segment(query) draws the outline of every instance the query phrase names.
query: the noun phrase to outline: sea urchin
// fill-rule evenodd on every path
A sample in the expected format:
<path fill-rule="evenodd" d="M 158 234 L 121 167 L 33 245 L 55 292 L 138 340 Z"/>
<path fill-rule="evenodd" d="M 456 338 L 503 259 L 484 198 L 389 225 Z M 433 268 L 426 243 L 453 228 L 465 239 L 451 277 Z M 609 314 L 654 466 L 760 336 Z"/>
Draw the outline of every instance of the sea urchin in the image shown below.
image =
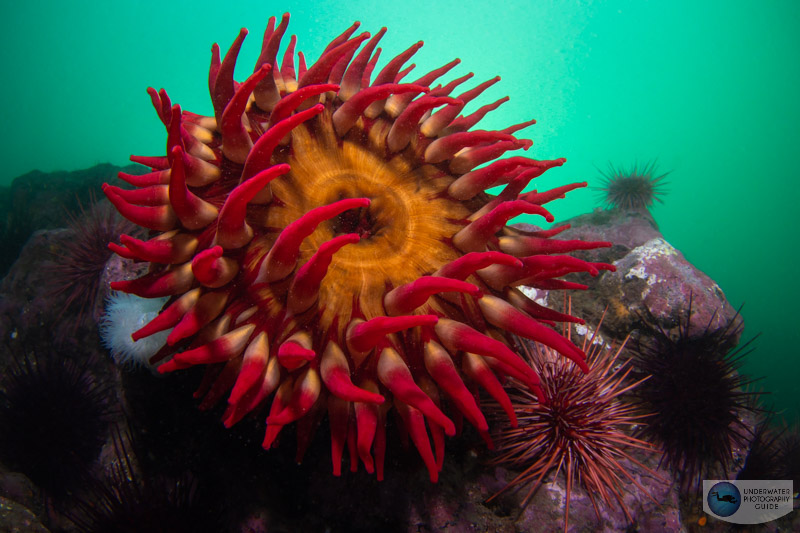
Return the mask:
<path fill-rule="evenodd" d="M 656 164 L 653 160 L 640 169 L 638 163 L 626 171 L 621 167 L 616 168 L 610 164 L 607 172 L 601 172 L 603 176 L 603 182 L 600 190 L 606 203 L 613 207 L 624 209 L 649 209 L 655 201 L 662 202 L 661 197 L 664 192 L 662 180 L 670 173 L 668 172 L 656 176 Z"/>
<path fill-rule="evenodd" d="M 90 479 L 76 497 L 71 500 L 71 507 L 65 511 L 66 516 L 75 526 L 78 533 L 139 533 L 147 531 L 153 533 L 199 533 L 224 531 L 221 504 L 209 496 L 208 487 L 203 486 L 189 471 L 173 478 L 165 476 L 148 474 L 142 471 L 138 458 L 134 452 L 130 434 L 124 433 L 117 427 L 112 432 L 113 454 L 101 477 Z"/>
<path fill-rule="evenodd" d="M 702 479 L 714 474 L 714 469 L 720 467 L 726 470 L 732 460 L 732 446 L 736 444 L 745 447 L 749 441 L 750 431 L 741 419 L 744 413 L 755 410 L 752 393 L 742 389 L 752 380 L 739 373 L 738 369 L 752 339 L 736 348 L 736 344 L 743 329 L 743 323 L 738 313 L 722 327 L 711 330 L 714 315 L 703 330 L 694 333 L 691 327 L 692 301 L 690 297 L 686 317 L 679 322 L 677 334 L 672 334 L 659 326 L 649 326 L 648 332 L 649 342 L 641 342 L 635 347 L 633 360 L 636 373 L 651 376 L 636 392 L 646 409 L 654 414 L 641 429 L 641 435 L 647 440 L 660 446 L 663 451 L 662 464 L 667 466 L 679 477 L 681 488 L 690 491 L 698 488 Z M 715 475 L 725 475 L 724 471 Z"/>
<path fill-rule="evenodd" d="M 69 238 L 64 240 L 63 248 L 54 254 L 54 261 L 49 270 L 53 297 L 64 297 L 63 310 L 72 309 L 77 313 L 73 321 L 76 327 L 83 323 L 85 318 L 96 315 L 101 278 L 107 262 L 113 253 L 109 249 L 109 243 L 117 242 L 120 234 L 135 230 L 131 223 L 119 217 L 113 206 L 106 202 L 94 203 L 86 210 L 79 205 L 80 213 L 76 215 L 68 213 Z"/>
<path fill-rule="evenodd" d="M 61 497 L 80 480 L 84 478 L 88 469 L 97 457 L 106 438 L 108 428 L 113 412 L 108 386 L 97 380 L 89 370 L 86 362 L 78 365 L 73 358 L 62 353 L 52 354 L 45 352 L 43 348 L 29 349 L 13 358 L 0 384 L 0 457 L 6 466 L 23 473 L 50 496 Z"/>
<path fill-rule="evenodd" d="M 626 363 L 619 364 L 618 359 L 627 339 L 616 350 L 588 335 L 583 342 L 590 371 L 585 375 L 551 349 L 536 343 L 521 342 L 526 358 L 542 378 L 548 403 L 542 406 L 520 382 L 512 381 L 507 390 L 519 425 L 499 430 L 495 435 L 498 454 L 491 463 L 523 470 L 503 490 L 492 496 L 490 500 L 509 490 L 528 486 L 523 505 L 528 502 L 542 482 L 551 475 L 557 478 L 562 472 L 566 482 L 565 490 L 564 531 L 568 529 L 571 492 L 575 482 L 581 484 L 591 501 L 599 519 L 598 499 L 608 506 L 615 500 L 629 521 L 633 519 L 623 499 L 624 480 L 631 481 L 645 496 L 651 496 L 628 470 L 631 462 L 655 477 L 660 477 L 631 454 L 635 450 L 654 452 L 652 446 L 630 435 L 632 429 L 641 424 L 644 416 L 636 413 L 637 406 L 622 401 L 622 397 L 642 382 L 626 383 L 631 367 Z M 500 414 L 494 407 L 492 414 Z"/>
<path fill-rule="evenodd" d="M 565 161 L 510 157 L 476 168 L 511 150 L 528 149 L 533 142 L 511 135 L 534 122 L 524 122 L 497 132 L 470 129 L 506 97 L 460 117 L 463 107 L 500 79 L 494 78 L 454 97 L 448 95 L 471 74 L 442 86 L 428 87 L 460 62 L 456 59 L 410 83 L 399 83 L 412 68 L 400 69 L 423 44 L 418 41 L 371 78 L 384 32 L 355 34 L 357 22 L 329 44 L 317 61 L 307 67 L 302 53 L 295 68 L 295 37 L 289 43 L 279 69 L 275 59 L 290 18 L 285 14 L 279 24 L 271 17 L 253 74 L 240 84 L 233 80 L 234 65 L 247 30 L 242 30 L 222 61 L 214 44 L 209 79 L 214 117 L 184 112 L 162 91 L 148 89 L 155 108 L 167 131 L 167 156 L 131 158 L 154 169 L 144 176 L 119 175 L 137 188 L 129 191 L 105 184 L 104 193 L 126 217 L 156 234 L 147 242 L 123 235 L 117 254 L 151 263 L 151 272 L 140 279 L 113 283 L 111 288 L 145 297 L 172 297 L 161 313 L 132 337 L 139 339 L 171 327 L 159 372 L 208 364 L 206 378 L 197 393 L 207 408 L 229 393 L 224 422 L 228 427 L 259 408 L 272 395 L 263 447 L 271 448 L 283 426 L 298 421 L 298 459 L 323 414 L 330 420 L 334 474 L 339 476 L 344 446 L 349 445 L 352 469 L 360 462 L 382 478 L 386 412 L 394 406 L 435 481 L 442 464 L 432 453 L 428 429 L 442 457 L 442 434 L 453 435 L 456 427 L 444 411 L 446 402 L 485 434 L 488 426 L 472 392 L 478 384 L 501 402 L 506 400 L 495 373 L 512 376 L 541 395 L 539 376 L 511 349 L 510 332 L 546 343 L 586 370 L 583 352 L 540 321 L 555 316 L 514 288 L 522 283 L 548 290 L 579 286 L 555 278 L 574 271 L 596 273 L 614 267 L 558 254 L 577 249 L 571 242 L 548 239 L 554 232 L 525 233 L 504 227 L 508 219 L 524 213 L 553 219 L 541 205 L 585 184 L 566 185 L 547 192 L 521 193 L 530 180 Z M 488 196 L 483 189 L 506 184 L 497 197 Z M 600 242 L 581 243 L 581 247 L 609 246 Z"/>

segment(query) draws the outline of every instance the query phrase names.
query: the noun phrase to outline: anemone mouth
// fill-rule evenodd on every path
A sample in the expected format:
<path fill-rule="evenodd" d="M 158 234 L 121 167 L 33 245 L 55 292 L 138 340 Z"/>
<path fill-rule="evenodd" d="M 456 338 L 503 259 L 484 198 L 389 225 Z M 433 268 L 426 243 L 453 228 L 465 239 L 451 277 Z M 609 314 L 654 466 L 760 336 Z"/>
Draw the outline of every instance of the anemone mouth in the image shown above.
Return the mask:
<path fill-rule="evenodd" d="M 447 188 L 455 178 L 426 163 L 411 150 L 386 158 L 386 142 L 374 133 L 375 129 L 387 130 L 386 121 L 372 123 L 367 131 L 361 121 L 345 139 L 338 141 L 327 114 L 294 128 L 286 160 L 292 170 L 279 181 L 271 184 L 274 201 L 279 207 L 270 210 L 266 226 L 283 228 L 312 209 L 346 199 L 367 198 L 370 204 L 345 211 L 320 225 L 301 245 L 298 264 L 305 264 L 324 243 L 342 235 L 357 234 L 358 241 L 339 250 L 333 257 L 319 289 L 319 301 L 327 303 L 320 316 L 320 325 L 324 328 L 330 327 L 336 317 L 344 325 L 353 317 L 354 306 L 366 320 L 385 315 L 382 298 L 385 292 L 431 274 L 460 255 L 451 242 L 452 235 L 462 228 L 471 211 L 465 204 L 447 196 Z"/>
<path fill-rule="evenodd" d="M 505 228 L 507 221 L 521 213 L 553 218 L 541 205 L 585 184 L 569 184 L 547 192 L 522 192 L 532 179 L 566 160 L 538 160 L 520 156 L 499 159 L 505 152 L 531 148 L 532 142 L 512 135 L 535 122 L 530 120 L 495 132 L 472 127 L 509 98 L 502 98 L 465 116 L 458 113 L 500 79 L 493 78 L 452 98 L 450 94 L 472 74 L 441 85 L 431 85 L 459 63 L 457 59 L 409 83 L 400 83 L 410 69 L 400 69 L 423 46 L 420 41 L 393 59 L 371 80 L 383 33 L 354 35 L 358 22 L 331 42 L 317 62 L 294 69 L 294 39 L 278 69 L 277 53 L 288 23 L 288 13 L 278 25 L 270 19 L 255 72 L 241 84 L 232 80 L 236 59 L 246 32 L 242 31 L 222 60 L 215 44 L 208 79 L 215 116 L 194 115 L 171 103 L 165 91 L 148 91 L 167 132 L 167 156 L 132 158 L 154 169 L 146 177 L 120 176 L 137 188 L 131 192 L 104 184 L 104 192 L 124 216 L 157 233 L 146 243 L 126 236 L 114 250 L 122 256 L 152 263 L 151 273 L 136 280 L 114 282 L 112 288 L 146 297 L 170 296 L 161 313 L 133 336 L 140 338 L 171 328 L 158 371 L 163 373 L 208 364 L 206 379 L 197 393 L 206 409 L 229 393 L 224 422 L 229 426 L 270 404 L 263 447 L 270 449 L 284 425 L 298 422 L 299 457 L 321 414 L 329 414 L 334 474 L 340 473 L 343 446 L 348 443 L 353 468 L 359 461 L 382 477 L 387 410 L 396 409 L 434 481 L 441 467 L 444 435 L 453 436 L 456 424 L 444 413 L 449 406 L 461 413 L 491 442 L 474 392 L 479 386 L 504 406 L 508 400 L 496 376 L 513 376 L 543 398 L 538 375 L 513 349 L 512 332 L 550 345 L 587 372 L 582 351 L 548 327 L 551 322 L 580 320 L 542 307 L 514 288 L 522 283 L 546 290 L 579 287 L 557 278 L 569 272 L 613 270 L 613 265 L 587 262 L 561 254 L 611 243 L 550 240 L 565 227 L 536 233 Z M 498 184 L 506 187 L 494 198 L 483 191 Z"/>
<path fill-rule="evenodd" d="M 354 233 L 360 237 L 360 243 L 372 237 L 378 237 L 385 231 L 385 226 L 377 222 L 377 215 L 369 208 L 363 207 L 348 211 L 331 220 L 329 226 L 331 234 L 336 235 L 342 235 Z M 353 197 L 361 197 L 365 195 L 361 193 Z M 343 199 L 347 196 L 340 196 L 339 199 Z"/>
<path fill-rule="evenodd" d="M 343 142 L 340 146 L 328 147 L 319 146 L 298 127 L 293 133 L 291 146 L 293 153 L 287 160 L 293 170 L 279 182 L 272 184 L 273 195 L 283 207 L 271 210 L 267 226 L 284 227 L 311 209 L 349 198 L 368 198 L 371 202 L 369 206 L 348 210 L 318 227 L 305 244 L 309 252 L 336 235 L 353 232 L 359 234 L 362 240 L 356 245 L 362 253 L 366 247 L 379 246 L 383 257 L 397 255 L 408 256 L 420 236 L 433 234 L 435 239 L 444 240 L 462 227 L 458 222 L 467 218 L 472 212 L 461 203 L 446 197 L 446 191 L 453 178 L 439 173 L 437 169 L 400 156 L 387 161 L 373 150 L 350 141 Z M 347 253 L 344 248 L 333 260 L 337 264 Z"/>

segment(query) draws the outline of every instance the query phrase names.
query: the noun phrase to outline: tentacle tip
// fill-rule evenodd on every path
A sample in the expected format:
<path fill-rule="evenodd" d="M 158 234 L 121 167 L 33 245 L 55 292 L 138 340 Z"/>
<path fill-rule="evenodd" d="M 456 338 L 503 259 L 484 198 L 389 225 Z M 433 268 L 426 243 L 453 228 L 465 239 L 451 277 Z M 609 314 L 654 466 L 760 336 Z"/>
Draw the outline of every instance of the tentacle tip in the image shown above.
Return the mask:
<path fill-rule="evenodd" d="M 181 340 L 177 338 L 170 334 L 167 338 L 166 343 L 169 346 L 173 346 L 177 343 Z"/>
<path fill-rule="evenodd" d="M 177 369 L 177 365 L 174 364 L 173 361 L 169 361 L 157 367 L 157 372 L 160 374 L 166 374 L 173 371 Z"/>

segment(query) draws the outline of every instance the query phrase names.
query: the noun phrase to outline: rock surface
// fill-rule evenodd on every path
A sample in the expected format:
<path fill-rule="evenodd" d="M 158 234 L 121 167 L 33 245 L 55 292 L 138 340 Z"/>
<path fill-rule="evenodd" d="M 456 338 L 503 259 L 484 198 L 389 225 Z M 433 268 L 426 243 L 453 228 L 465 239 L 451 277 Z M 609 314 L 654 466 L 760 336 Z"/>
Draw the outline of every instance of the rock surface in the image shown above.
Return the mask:
<path fill-rule="evenodd" d="M 50 530 L 44 526 L 34 513 L 20 504 L 12 500 L 0 496 L 0 533 L 49 533 Z"/>
<path fill-rule="evenodd" d="M 570 275 L 567 279 L 589 285 L 588 291 L 572 291 L 572 313 L 583 318 L 590 324 L 597 324 L 608 306 L 603 329 L 613 337 L 620 339 L 639 327 L 644 318 L 667 331 L 676 327 L 688 315 L 690 298 L 692 304 L 691 331 L 698 332 L 708 327 L 712 330 L 722 327 L 736 316 L 736 311 L 726 299 L 722 290 L 711 278 L 694 266 L 662 236 L 651 216 L 646 211 L 598 210 L 563 222 L 572 226 L 554 238 L 569 240 L 606 241 L 613 243 L 611 247 L 578 252 L 573 255 L 586 260 L 614 264 L 616 272 L 604 271 L 594 278 L 586 274 Z M 563 303 L 550 301 L 550 306 L 557 307 Z"/>
<path fill-rule="evenodd" d="M 101 197 L 101 185 L 106 182 L 124 186 L 116 177 L 120 171 L 132 174 L 141 174 L 148 170 L 140 165 L 131 165 L 120 167 L 108 164 L 100 164 L 88 169 L 47 173 L 36 170 L 15 178 L 9 187 L 0 187 L 0 212 L 4 213 L 4 217 L 0 218 L 0 276 L 4 276 L 28 239 L 36 230 L 62 228 L 66 227 L 69 214 L 75 215 Z"/>

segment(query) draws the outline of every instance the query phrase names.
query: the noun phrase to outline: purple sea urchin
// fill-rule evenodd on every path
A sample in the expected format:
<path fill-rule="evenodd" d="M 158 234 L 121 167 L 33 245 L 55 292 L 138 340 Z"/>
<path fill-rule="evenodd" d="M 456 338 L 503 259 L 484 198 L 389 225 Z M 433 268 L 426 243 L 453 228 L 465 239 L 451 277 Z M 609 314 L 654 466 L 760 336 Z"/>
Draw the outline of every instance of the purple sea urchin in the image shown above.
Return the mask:
<path fill-rule="evenodd" d="M 217 533 L 224 530 L 220 503 L 204 496 L 203 490 L 208 487 L 200 487 L 197 479 L 187 472 L 176 478 L 164 476 L 151 477 L 142 474 L 128 442 L 130 438 L 116 430 L 112 434 L 115 457 L 102 478 L 91 480 L 82 492 L 74 499 L 67 515 L 80 533 L 142 533 Z"/>
<path fill-rule="evenodd" d="M 656 176 L 656 161 L 645 164 L 640 170 L 638 163 L 634 165 L 628 170 L 621 167 L 615 167 L 611 164 L 606 172 L 601 172 L 603 179 L 602 186 L 597 188 L 601 191 L 603 199 L 609 206 L 621 209 L 646 209 L 651 207 L 655 201 L 663 203 L 661 197 L 665 192 L 663 188 L 665 184 L 661 181 L 669 174 L 669 171 Z"/>
<path fill-rule="evenodd" d="M 735 479 L 746 480 L 770 480 L 785 479 L 781 477 L 780 450 L 779 444 L 784 433 L 777 430 L 772 426 L 773 418 L 772 414 L 769 414 L 757 424 L 749 441 L 748 452 L 743 466 L 737 475 Z"/>
<path fill-rule="evenodd" d="M 700 480 L 718 467 L 726 469 L 732 459 L 732 443 L 745 446 L 749 440 L 749 430 L 740 417 L 746 412 L 754 410 L 752 398 L 756 394 L 742 389 L 753 381 L 738 372 L 752 339 L 737 347 L 737 342 L 743 329 L 743 324 L 738 313 L 724 326 L 715 330 L 710 329 L 715 317 L 699 333 L 691 331 L 692 304 L 690 300 L 686 315 L 679 323 L 676 334 L 672 334 L 658 326 L 648 326 L 647 334 L 652 340 L 634 347 L 633 363 L 637 373 L 651 377 L 635 391 L 646 409 L 653 414 L 639 432 L 645 439 L 660 446 L 663 450 L 662 465 L 668 466 L 679 479 L 684 490 L 692 490 L 699 487 Z"/>
<path fill-rule="evenodd" d="M 75 327 L 83 323 L 85 318 L 95 315 L 101 277 L 107 262 L 112 254 L 108 247 L 110 243 L 118 242 L 119 236 L 123 233 L 135 230 L 134 226 L 128 221 L 119 216 L 112 206 L 106 202 L 93 203 L 86 211 L 80 206 L 80 213 L 76 215 L 68 214 L 68 228 L 71 234 L 63 243 L 63 248 L 55 252 L 53 263 L 50 267 L 52 291 L 53 296 L 64 298 L 63 310 L 71 309 L 76 312 Z"/>
<path fill-rule="evenodd" d="M 800 493 L 800 427 L 796 425 L 786 430 L 781 436 L 778 442 L 777 462 L 779 466 L 779 479 L 793 480 L 795 502 L 794 507 L 797 508 L 800 503 L 797 498 Z"/>
<path fill-rule="evenodd" d="M 6 465 L 23 473 L 51 496 L 60 497 L 79 480 L 85 478 L 85 472 L 98 455 L 107 435 L 107 428 L 113 412 L 108 387 L 96 380 L 85 363 L 79 365 L 72 358 L 47 354 L 38 349 L 12 357 L 9 369 L 0 384 L 0 456 Z"/>

